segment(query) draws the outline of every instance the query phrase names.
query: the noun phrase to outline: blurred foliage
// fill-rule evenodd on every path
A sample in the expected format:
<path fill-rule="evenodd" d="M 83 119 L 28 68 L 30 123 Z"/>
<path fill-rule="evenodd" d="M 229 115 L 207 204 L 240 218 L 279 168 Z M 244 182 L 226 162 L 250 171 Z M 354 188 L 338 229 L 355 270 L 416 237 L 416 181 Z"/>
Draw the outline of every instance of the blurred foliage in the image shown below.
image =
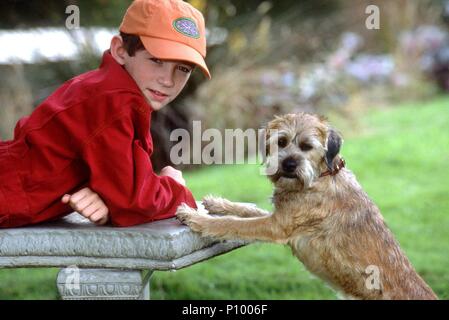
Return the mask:
<path fill-rule="evenodd" d="M 46 26 L 63 26 L 66 18 L 65 10 L 68 5 L 77 5 L 80 9 L 83 26 L 94 26 L 98 25 L 114 27 L 118 26 L 126 9 L 132 1 L 128 0 L 51 0 L 47 1 L 37 0 L 1 0 L 0 5 L 0 28 L 20 28 Z M 303 17 L 315 17 L 324 15 L 337 6 L 340 1 L 316 0 L 287 0 L 279 1 L 274 5 L 271 1 L 249 0 L 244 1 L 230 0 L 190 0 L 189 2 L 205 14 L 208 26 L 236 27 L 240 28 L 251 25 L 262 16 L 267 15 L 272 18 L 276 18 L 291 10 L 303 12 Z"/>
<path fill-rule="evenodd" d="M 383 0 L 331 1 L 332 6 L 323 6 L 318 2 L 282 3 L 287 6 L 278 11 L 278 1 L 270 8 L 269 2 L 261 2 L 251 13 L 238 15 L 235 19 L 229 18 L 227 23 L 229 36 L 226 43 L 210 51 L 208 58 L 213 64 L 212 80 L 203 84 L 192 100 L 195 119 L 202 119 L 206 127 L 223 128 L 254 128 L 262 125 L 275 114 L 302 111 L 323 113 L 342 112 L 370 102 L 385 104 L 406 99 L 424 99 L 435 93 L 430 82 L 422 78 L 418 59 L 421 55 L 414 57 L 415 53 L 401 48 L 401 35 L 407 31 L 412 31 L 422 25 L 438 25 L 441 21 L 441 1 L 427 0 L 418 1 L 400 0 L 393 1 Z M 380 12 L 380 30 L 367 30 L 365 23 L 367 16 L 364 9 L 371 4 L 378 5 Z M 354 50 L 346 48 L 348 41 L 353 42 L 355 37 L 359 43 Z M 355 67 L 365 81 L 348 74 Z M 345 40 L 347 34 L 354 35 Z M 416 42 L 412 32 L 412 39 Z"/>
<path fill-rule="evenodd" d="M 120 22 L 126 9 L 132 1 L 130 0 L 51 0 L 47 1 L 37 0 L 2 0 L 0 3 L 0 28 L 5 29 L 57 26 L 64 26 L 67 15 L 65 12 L 68 5 L 77 5 L 80 9 L 81 24 L 84 26 L 103 26 L 116 27 Z"/>

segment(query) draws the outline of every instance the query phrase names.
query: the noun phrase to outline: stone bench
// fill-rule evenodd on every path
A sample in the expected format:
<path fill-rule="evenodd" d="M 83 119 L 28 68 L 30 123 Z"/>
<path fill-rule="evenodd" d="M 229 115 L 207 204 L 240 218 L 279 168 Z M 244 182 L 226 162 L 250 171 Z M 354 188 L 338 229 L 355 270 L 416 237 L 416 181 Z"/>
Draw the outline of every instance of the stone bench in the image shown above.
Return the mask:
<path fill-rule="evenodd" d="M 149 299 L 150 295 L 149 279 L 154 271 L 167 271 L 180 269 L 210 258 L 230 251 L 244 245 L 242 241 L 217 241 L 210 238 L 202 238 L 175 219 L 169 219 L 132 227 L 122 228 L 95 225 L 77 213 L 73 213 L 58 221 L 23 228 L 7 229 L 0 229 L 0 268 L 37 267 L 61 267 L 57 280 L 57 286 L 62 299 Z"/>

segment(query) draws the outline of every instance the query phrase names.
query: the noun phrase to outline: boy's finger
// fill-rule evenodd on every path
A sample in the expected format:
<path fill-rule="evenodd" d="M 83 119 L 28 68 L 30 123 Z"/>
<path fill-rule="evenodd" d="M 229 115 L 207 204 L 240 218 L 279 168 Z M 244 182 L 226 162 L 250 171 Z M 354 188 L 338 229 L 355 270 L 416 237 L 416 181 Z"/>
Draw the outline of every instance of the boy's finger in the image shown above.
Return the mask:
<path fill-rule="evenodd" d="M 75 202 L 79 201 L 91 193 L 91 191 L 90 189 L 86 187 L 72 194 L 71 199 L 71 200 Z"/>
<path fill-rule="evenodd" d="M 110 219 L 109 212 L 107 208 L 103 209 L 104 211 L 103 218 L 97 222 L 97 224 L 102 225 L 106 224 L 109 220 Z"/>
<path fill-rule="evenodd" d="M 62 198 L 61 201 L 64 203 L 68 203 L 70 199 L 71 196 L 69 194 L 65 194 Z"/>
<path fill-rule="evenodd" d="M 103 217 L 102 213 L 97 211 L 98 212 L 96 212 L 89 217 L 89 220 L 94 223 L 96 223 L 103 218 Z"/>
<path fill-rule="evenodd" d="M 92 216 L 97 210 L 98 212 L 98 208 L 97 208 L 90 206 L 89 207 L 83 210 L 76 210 L 76 212 L 77 212 L 84 217 L 92 221 Z"/>
<path fill-rule="evenodd" d="M 95 202 L 89 205 L 80 212 L 83 216 L 90 219 L 91 216 L 100 208 L 101 208 L 101 204 Z"/>
<path fill-rule="evenodd" d="M 73 200 L 73 196 L 71 197 L 70 202 L 73 208 L 79 212 L 84 210 L 89 206 L 95 201 L 95 195 L 90 195 L 92 196 L 87 196 L 77 201 L 75 200 Z"/>
<path fill-rule="evenodd" d="M 106 214 L 106 216 L 101 219 L 101 220 L 97 222 L 97 225 L 103 225 L 107 223 L 109 219 L 109 218 Z"/>
<path fill-rule="evenodd" d="M 95 221 L 94 221 L 90 220 L 97 225 L 103 225 L 107 223 L 109 219 L 110 218 L 106 215 L 107 216 L 103 216 L 99 219 Z"/>
<path fill-rule="evenodd" d="M 98 223 L 106 217 L 107 217 L 107 211 L 103 209 L 99 209 L 90 216 L 90 220 L 95 223 Z"/>

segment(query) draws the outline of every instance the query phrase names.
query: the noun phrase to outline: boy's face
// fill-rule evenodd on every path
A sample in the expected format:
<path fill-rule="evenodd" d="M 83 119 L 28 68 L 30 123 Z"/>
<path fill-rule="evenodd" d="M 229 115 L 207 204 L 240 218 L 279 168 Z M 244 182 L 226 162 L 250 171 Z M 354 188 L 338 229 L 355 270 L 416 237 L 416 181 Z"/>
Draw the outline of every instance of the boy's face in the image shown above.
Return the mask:
<path fill-rule="evenodd" d="M 156 111 L 161 109 L 176 98 L 185 86 L 193 70 L 193 66 L 186 62 L 178 61 L 160 60 L 153 56 L 147 50 L 138 50 L 134 56 L 130 56 L 125 52 L 123 56 L 123 65 L 128 72 L 135 81 L 145 97 L 147 101 L 152 107 Z"/>

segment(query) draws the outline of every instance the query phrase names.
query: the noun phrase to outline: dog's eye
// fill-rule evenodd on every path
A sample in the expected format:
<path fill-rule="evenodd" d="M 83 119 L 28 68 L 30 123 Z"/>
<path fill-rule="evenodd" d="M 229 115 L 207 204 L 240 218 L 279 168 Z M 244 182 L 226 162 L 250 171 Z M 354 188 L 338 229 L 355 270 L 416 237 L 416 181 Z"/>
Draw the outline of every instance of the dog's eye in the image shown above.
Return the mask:
<path fill-rule="evenodd" d="M 287 142 L 288 142 L 286 138 L 284 137 L 280 137 L 278 140 L 278 146 L 281 148 L 283 148 L 287 146 Z"/>
<path fill-rule="evenodd" d="M 309 151 L 313 148 L 312 145 L 311 145 L 307 143 L 301 143 L 300 145 L 300 149 L 303 151 Z"/>

